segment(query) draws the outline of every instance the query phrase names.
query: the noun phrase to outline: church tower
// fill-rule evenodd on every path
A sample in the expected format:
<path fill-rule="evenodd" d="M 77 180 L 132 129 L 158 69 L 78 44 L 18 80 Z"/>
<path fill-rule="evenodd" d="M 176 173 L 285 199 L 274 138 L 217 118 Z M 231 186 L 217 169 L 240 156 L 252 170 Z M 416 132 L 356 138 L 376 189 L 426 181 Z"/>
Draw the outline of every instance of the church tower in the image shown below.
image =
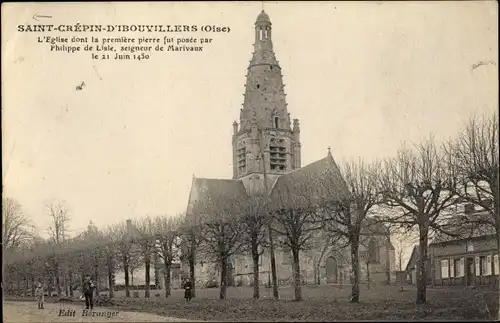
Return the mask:
<path fill-rule="evenodd" d="M 268 181 L 268 190 L 279 176 L 301 167 L 301 158 L 300 129 L 298 119 L 294 119 L 292 123 L 288 112 L 281 69 L 273 51 L 271 22 L 268 15 L 263 11 L 258 15 L 255 25 L 255 39 L 253 55 L 247 70 L 244 101 L 240 114 L 239 123 L 233 122 L 233 179 L 241 179 L 249 191 L 253 191 L 251 182 L 263 182 L 264 171 Z"/>

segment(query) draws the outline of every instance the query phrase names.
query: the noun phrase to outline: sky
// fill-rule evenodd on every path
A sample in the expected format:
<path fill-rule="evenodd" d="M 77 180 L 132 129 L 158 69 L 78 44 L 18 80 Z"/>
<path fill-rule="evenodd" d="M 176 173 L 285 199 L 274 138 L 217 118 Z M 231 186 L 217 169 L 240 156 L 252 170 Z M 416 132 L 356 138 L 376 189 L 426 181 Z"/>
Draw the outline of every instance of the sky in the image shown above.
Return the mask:
<path fill-rule="evenodd" d="M 238 119 L 243 97 L 246 71 L 253 49 L 254 23 L 263 6 L 260 2 L 200 3 L 39 3 L 2 4 L 2 153 L 4 195 L 16 199 L 43 235 L 50 221 L 44 206 L 49 199 L 66 200 L 72 220 L 69 227 L 76 232 L 86 227 L 90 220 L 101 227 L 129 219 L 161 214 L 174 215 L 186 210 L 192 177 L 232 178 L 232 122 Z M 325 157 L 329 146 L 336 161 L 361 158 L 368 160 L 393 156 L 404 141 L 418 142 L 433 133 L 439 141 L 455 136 L 470 116 L 496 111 L 498 102 L 498 11 L 496 2 L 450 2 L 288 2 L 264 2 L 264 8 L 272 20 L 274 49 L 283 72 L 289 112 L 301 121 L 302 165 Z M 230 26 L 230 32 L 208 35 L 214 39 L 202 52 L 153 53 L 149 60 L 136 61 L 92 60 L 89 52 L 71 54 L 49 51 L 48 45 L 37 43 L 37 36 L 62 36 L 54 33 L 16 33 L 17 24 L 34 24 L 34 13 L 52 18 L 39 18 L 40 23 L 60 24 L 173 24 Z M 170 36 L 205 36 L 201 33 L 180 34 Z M 474 69 L 473 63 L 494 61 Z M 142 36 L 138 34 L 108 34 L 112 36 Z M 74 89 L 85 81 L 83 91 Z M 81 37 L 102 35 L 77 33 Z M 164 34 L 151 34 L 163 38 Z"/>

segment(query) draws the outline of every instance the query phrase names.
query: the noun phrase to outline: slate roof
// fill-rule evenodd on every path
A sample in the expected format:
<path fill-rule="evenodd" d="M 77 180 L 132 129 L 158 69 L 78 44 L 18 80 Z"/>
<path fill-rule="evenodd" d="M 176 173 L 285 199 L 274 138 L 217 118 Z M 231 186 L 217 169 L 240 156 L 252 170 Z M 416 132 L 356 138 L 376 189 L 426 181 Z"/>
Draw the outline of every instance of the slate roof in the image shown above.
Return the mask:
<path fill-rule="evenodd" d="M 349 191 L 339 169 L 330 153 L 326 157 L 308 165 L 284 175 L 278 178 L 271 190 L 270 196 L 274 205 L 285 206 L 291 206 L 310 205 L 310 203 L 320 203 L 324 201 L 341 200 L 348 198 Z M 223 204 L 235 206 L 236 201 L 243 201 L 249 197 L 242 181 L 238 180 L 219 179 L 197 178 L 193 177 L 192 187 L 189 199 L 188 214 L 197 214 L 207 212 L 207 208 L 209 204 L 216 205 L 219 211 Z"/>
<path fill-rule="evenodd" d="M 459 235 L 457 236 L 451 236 L 440 232 L 436 234 L 431 244 L 435 244 L 479 237 L 495 234 L 495 228 L 489 223 L 492 222 L 491 216 L 488 212 L 479 210 L 471 214 L 458 213 L 449 220 L 449 222 L 443 227 L 448 231 Z"/>
<path fill-rule="evenodd" d="M 419 248 L 417 244 L 416 246 L 414 246 L 410 257 L 407 264 L 405 271 L 408 272 L 414 267 L 419 257 Z"/>
<path fill-rule="evenodd" d="M 311 204 L 319 204 L 326 201 L 342 201 L 348 199 L 350 194 L 347 186 L 330 152 L 326 157 L 289 173 L 279 177 L 272 189 L 271 194 L 271 198 L 278 206 L 289 206 L 293 205 L 297 206 Z"/>
<path fill-rule="evenodd" d="M 220 207 L 225 204 L 230 204 L 230 201 L 237 201 L 248 197 L 242 181 L 238 180 L 217 179 L 197 178 L 193 178 L 192 188 L 195 192 L 192 191 L 190 195 L 190 201 L 191 203 L 193 193 L 197 194 L 196 199 L 197 203 L 194 203 L 192 210 L 188 210 L 188 213 L 197 214 L 201 213 L 202 211 L 207 212 L 207 205 L 210 201 L 210 204 L 214 203 Z"/>

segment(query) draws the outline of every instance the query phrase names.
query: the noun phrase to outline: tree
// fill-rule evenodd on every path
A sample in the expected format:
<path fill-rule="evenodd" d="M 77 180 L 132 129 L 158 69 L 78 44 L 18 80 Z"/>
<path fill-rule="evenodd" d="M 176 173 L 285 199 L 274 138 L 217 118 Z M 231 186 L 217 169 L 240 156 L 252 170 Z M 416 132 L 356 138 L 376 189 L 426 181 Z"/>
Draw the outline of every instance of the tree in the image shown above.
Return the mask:
<path fill-rule="evenodd" d="M 378 162 L 371 164 L 365 164 L 361 159 L 356 163 L 352 162 L 348 162 L 343 165 L 342 172 L 343 178 L 350 192 L 348 198 L 340 202 L 336 196 L 337 185 L 334 177 L 329 177 L 322 181 L 323 189 L 327 192 L 327 196 L 331 196 L 332 198 L 324 201 L 319 211 L 325 225 L 325 229 L 333 234 L 344 238 L 343 241 L 350 245 L 351 253 L 351 262 L 353 278 L 351 297 L 351 302 L 359 302 L 360 291 L 359 286 L 360 279 L 359 248 L 361 241 L 361 235 L 371 236 L 372 234 L 379 233 L 377 226 L 371 227 L 366 226 L 366 230 L 362 231 L 365 220 L 370 213 L 373 207 L 377 205 L 380 201 L 377 184 L 380 166 Z M 367 274 L 369 274 L 369 269 L 367 265 Z"/>
<path fill-rule="evenodd" d="M 243 227 L 241 219 L 241 209 L 244 205 L 241 200 L 236 197 L 225 196 L 224 198 L 216 198 L 212 196 L 198 202 L 202 226 L 202 240 L 205 252 L 210 257 L 220 266 L 220 299 L 225 299 L 227 295 L 227 287 L 229 282 L 228 271 L 231 264 L 231 257 L 241 251 L 243 245 L 241 237 L 243 233 Z"/>
<path fill-rule="evenodd" d="M 51 219 L 51 224 L 48 229 L 53 243 L 53 249 L 54 251 L 52 259 L 54 274 L 56 281 L 56 287 L 58 296 L 62 295 L 61 294 L 60 273 L 60 262 L 57 255 L 57 250 L 66 239 L 66 233 L 71 219 L 69 213 L 69 209 L 65 201 L 57 200 L 47 201 L 46 206 L 47 212 Z"/>
<path fill-rule="evenodd" d="M 460 184 L 455 187 L 454 193 L 458 195 L 463 202 L 470 203 L 479 207 L 487 212 L 487 217 L 481 216 L 477 213 L 468 214 L 460 218 L 460 222 L 472 222 L 484 226 L 489 226 L 496 231 L 497 239 L 497 245 L 500 251 L 500 196 L 499 173 L 499 148 L 498 117 L 497 113 L 493 113 L 489 116 L 471 118 L 465 129 L 457 138 L 446 143 L 444 147 L 447 154 L 449 165 Z"/>
<path fill-rule="evenodd" d="M 118 250 L 119 258 L 121 262 L 121 267 L 124 271 L 125 289 L 126 297 L 130 297 L 130 282 L 129 273 L 130 271 L 129 264 L 135 255 L 133 253 L 133 239 L 127 230 L 126 224 L 122 223 L 111 226 L 108 232 L 109 237 L 114 245 Z"/>
<path fill-rule="evenodd" d="M 443 155 L 436 147 L 432 138 L 431 138 L 418 145 L 414 151 L 403 147 L 399 150 L 396 158 L 386 160 L 384 164 L 379 182 L 384 204 L 390 208 L 393 214 L 384 217 L 384 221 L 391 224 L 395 224 L 408 231 L 417 226 L 419 233 L 419 250 L 420 258 L 417 264 L 418 275 L 417 276 L 417 291 L 416 304 L 426 304 L 427 264 L 427 256 L 429 233 L 435 231 L 450 235 L 454 234 L 445 230 L 443 224 L 447 223 L 446 210 L 457 202 L 453 189 L 456 182 L 446 165 Z"/>
<path fill-rule="evenodd" d="M 445 149 L 448 155 L 449 165 L 456 173 L 462 185 L 457 186 L 455 193 L 464 201 L 480 207 L 487 212 L 488 216 L 481 216 L 477 213 L 465 215 L 460 219 L 462 223 L 494 228 L 497 242 L 497 250 L 500 250 L 500 195 L 499 162 L 499 130 L 498 113 L 496 112 L 486 116 L 471 118 L 464 131 L 459 134 L 458 138 L 447 143 Z M 498 315 L 500 318 L 500 308 Z"/>
<path fill-rule="evenodd" d="M 185 218 L 181 221 L 180 226 L 181 254 L 181 261 L 187 260 L 189 265 L 189 271 L 190 279 L 192 283 L 192 288 L 191 293 L 192 297 L 195 297 L 196 287 L 196 282 L 195 267 L 197 256 L 200 246 L 203 241 L 203 226 L 200 217 L 193 214 L 186 214 Z"/>
<path fill-rule="evenodd" d="M 164 261 L 165 297 L 171 296 L 171 267 L 172 263 L 176 258 L 179 246 L 181 217 L 179 216 L 175 217 L 159 216 L 154 219 L 154 224 L 158 241 L 159 257 Z"/>
<path fill-rule="evenodd" d="M 149 216 L 135 222 L 135 226 L 139 234 L 139 236 L 136 241 L 139 247 L 141 252 L 141 256 L 144 262 L 145 274 L 145 297 L 148 298 L 150 297 L 150 269 L 152 257 L 154 252 L 156 252 L 156 234 L 153 221 Z"/>
<path fill-rule="evenodd" d="M 6 197 L 2 197 L 2 205 L 3 203 L 2 212 L 2 241 L 4 250 L 18 247 L 22 245 L 30 242 L 33 237 L 33 224 L 25 215 L 19 202 L 14 199 Z"/>
<path fill-rule="evenodd" d="M 302 300 L 301 285 L 300 258 L 300 252 L 308 248 L 308 243 L 314 232 L 322 228 L 322 224 L 316 216 L 316 207 L 308 197 L 294 194 L 291 188 L 285 183 L 284 194 L 276 195 L 272 202 L 276 203 L 273 207 L 273 217 L 276 223 L 272 229 L 280 235 L 282 245 L 292 253 L 292 265 L 294 292 L 296 301 Z"/>
<path fill-rule="evenodd" d="M 259 260 L 264 251 L 267 244 L 266 233 L 267 222 L 268 220 L 266 204 L 268 203 L 268 199 L 263 196 L 253 196 L 241 201 L 242 228 L 244 233 L 242 251 L 248 251 L 249 249 L 252 258 L 253 266 L 253 298 L 257 300 L 260 296 L 259 286 L 260 284 L 259 269 Z"/>

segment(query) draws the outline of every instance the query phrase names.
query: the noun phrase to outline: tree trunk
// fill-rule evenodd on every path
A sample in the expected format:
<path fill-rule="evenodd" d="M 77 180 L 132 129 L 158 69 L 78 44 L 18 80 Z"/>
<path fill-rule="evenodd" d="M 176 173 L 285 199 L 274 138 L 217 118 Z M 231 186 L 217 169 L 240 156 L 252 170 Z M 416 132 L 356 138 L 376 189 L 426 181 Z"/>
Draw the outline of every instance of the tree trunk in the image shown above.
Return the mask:
<path fill-rule="evenodd" d="M 111 258 L 109 258 L 108 261 L 108 282 L 109 294 L 109 298 L 113 298 L 114 296 L 114 281 L 113 276 L 114 268 L 113 263 Z"/>
<path fill-rule="evenodd" d="M 157 268 L 156 261 L 154 264 L 154 273 L 155 287 L 156 289 L 160 289 L 161 286 L 160 285 L 159 270 Z"/>
<path fill-rule="evenodd" d="M 164 263 L 165 269 L 164 275 L 165 281 L 165 297 L 167 297 L 171 295 L 171 262 L 166 260 L 165 261 L 165 265 Z"/>
<path fill-rule="evenodd" d="M 225 299 L 227 295 L 227 261 L 226 257 L 222 256 L 221 259 L 220 266 L 221 264 L 221 271 L 220 290 L 220 299 Z"/>
<path fill-rule="evenodd" d="M 36 284 L 34 276 L 32 276 L 31 285 L 31 295 L 34 296 L 35 294 L 35 282 Z"/>
<path fill-rule="evenodd" d="M 69 295 L 68 280 L 66 275 L 64 278 L 64 288 L 65 296 L 68 297 Z"/>
<path fill-rule="evenodd" d="M 72 270 L 70 270 L 68 275 L 68 279 L 69 289 L 70 297 L 72 297 L 74 296 L 73 279 L 73 274 Z"/>
<path fill-rule="evenodd" d="M 359 247 L 359 243 L 358 239 L 352 239 L 351 246 L 351 255 L 352 273 L 353 279 L 351 295 L 351 302 L 354 303 L 358 303 L 359 301 L 360 294 L 359 283 L 359 275 L 360 271 L 359 264 L 359 252 L 358 254 Z"/>
<path fill-rule="evenodd" d="M 255 299 L 259 299 L 260 295 L 259 284 L 260 279 L 259 278 L 259 258 L 258 245 L 255 237 L 255 241 L 253 238 L 252 241 L 252 249 L 253 271 L 253 298 Z"/>
<path fill-rule="evenodd" d="M 390 239 L 388 238 L 386 245 L 386 274 L 387 284 L 390 285 L 391 283 L 391 262 L 390 258 L 391 254 L 390 245 Z"/>
<path fill-rule="evenodd" d="M 369 291 L 370 287 L 370 268 L 368 260 L 366 264 L 367 278 L 367 288 Z"/>
<path fill-rule="evenodd" d="M 195 295 L 196 286 L 195 273 L 195 249 L 192 248 L 189 257 L 190 278 L 190 280 L 192 285 L 191 290 L 191 295 L 194 299 Z"/>
<path fill-rule="evenodd" d="M 299 250 L 292 248 L 293 263 L 292 266 L 293 278 L 294 290 L 295 300 L 297 301 L 301 301 L 302 299 L 301 288 L 301 284 L 299 256 Z"/>
<path fill-rule="evenodd" d="M 313 258 L 313 263 L 314 283 L 318 285 L 320 285 L 319 282 L 317 260 L 316 258 Z"/>
<path fill-rule="evenodd" d="M 149 255 L 146 255 L 145 260 L 145 298 L 149 298 L 150 296 L 150 259 Z"/>
<path fill-rule="evenodd" d="M 416 304 L 426 304 L 426 296 L 427 274 L 427 254 L 428 232 L 428 228 L 424 227 L 419 227 L 419 259 L 417 263 L 417 270 L 419 274 L 417 276 L 417 293 Z"/>
<path fill-rule="evenodd" d="M 130 293 L 129 276 L 129 270 L 128 261 L 128 257 L 124 257 L 123 263 L 124 271 L 125 289 L 126 296 L 127 298 L 130 297 Z"/>
<path fill-rule="evenodd" d="M 60 276 L 59 265 L 57 264 L 55 268 L 56 280 L 56 284 L 57 296 L 60 297 L 61 295 L 61 289 Z"/>
<path fill-rule="evenodd" d="M 99 260 L 96 260 L 96 264 L 94 268 L 94 272 L 95 286 L 95 295 L 98 296 L 99 294 L 100 289 L 99 286 L 99 279 L 100 281 L 98 265 L 97 261 Z"/>

